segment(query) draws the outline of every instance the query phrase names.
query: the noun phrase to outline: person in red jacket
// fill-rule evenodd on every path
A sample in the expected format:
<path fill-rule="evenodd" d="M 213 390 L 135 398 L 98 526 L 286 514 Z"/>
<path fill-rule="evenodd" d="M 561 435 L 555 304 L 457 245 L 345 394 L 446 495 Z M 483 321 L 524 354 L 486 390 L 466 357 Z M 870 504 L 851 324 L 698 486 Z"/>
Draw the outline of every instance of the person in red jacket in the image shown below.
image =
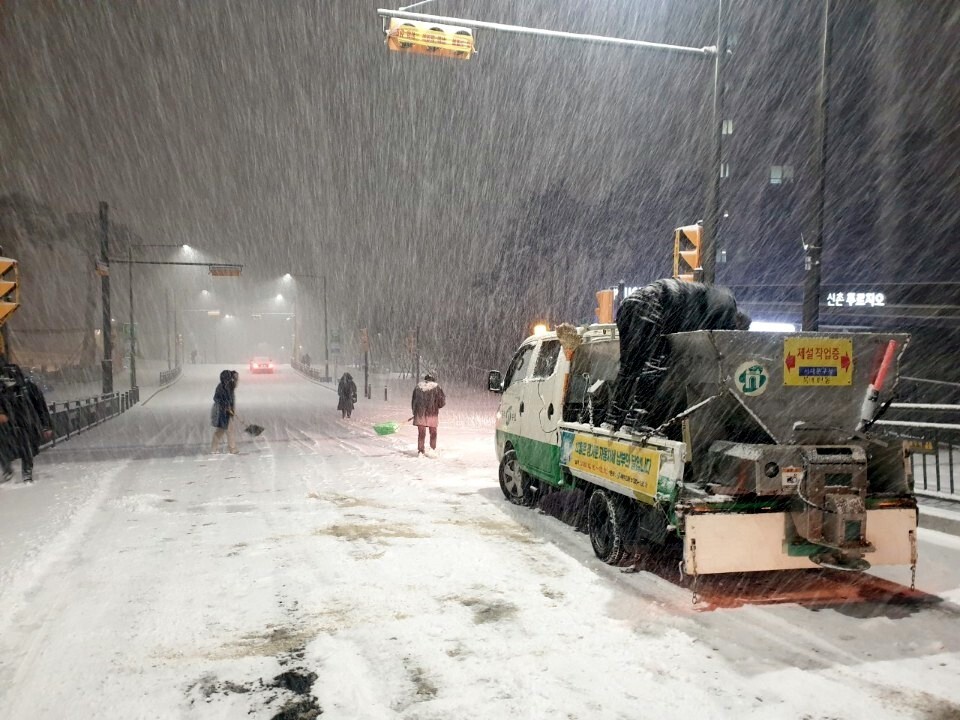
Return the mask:
<path fill-rule="evenodd" d="M 431 372 L 424 375 L 423 381 L 419 382 L 413 392 L 412 401 L 413 423 L 418 429 L 418 455 L 427 454 L 425 450 L 425 441 L 427 429 L 429 429 L 430 439 L 430 453 L 431 457 L 436 449 L 439 410 L 445 406 L 445 393 Z"/>

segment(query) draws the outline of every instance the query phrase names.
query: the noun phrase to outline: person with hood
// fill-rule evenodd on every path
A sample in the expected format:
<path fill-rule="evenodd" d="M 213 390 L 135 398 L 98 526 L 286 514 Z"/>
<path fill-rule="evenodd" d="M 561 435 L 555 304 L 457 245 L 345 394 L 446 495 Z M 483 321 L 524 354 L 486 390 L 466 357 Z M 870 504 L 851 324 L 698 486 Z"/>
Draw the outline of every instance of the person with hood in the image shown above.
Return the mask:
<path fill-rule="evenodd" d="M 445 406 L 445 396 L 443 390 L 432 373 L 428 372 L 415 388 L 412 397 L 413 424 L 418 427 L 418 455 L 426 454 L 425 449 L 426 432 L 429 428 L 431 455 L 436 449 L 439 410 Z"/>
<path fill-rule="evenodd" d="M 235 391 L 236 383 L 233 372 L 224 369 L 220 374 L 220 381 L 215 391 L 211 413 L 211 422 L 215 429 L 212 442 L 211 452 L 219 453 L 224 437 L 227 439 L 229 452 L 234 455 L 238 453 L 236 445 L 234 411 L 235 413 Z"/>
<path fill-rule="evenodd" d="M 18 365 L 9 363 L 0 367 L 0 464 L 2 468 L 2 482 L 8 482 L 13 476 L 12 459 L 20 458 L 23 483 L 33 483 L 34 456 L 39 452 L 41 444 L 51 439 L 53 435 L 51 417 L 42 391 L 31 378 L 26 377 Z"/>
<path fill-rule="evenodd" d="M 345 372 L 339 381 L 337 390 L 339 400 L 337 409 L 341 411 L 343 418 L 350 418 L 356 402 L 357 402 L 357 387 L 350 373 Z"/>
<path fill-rule="evenodd" d="M 623 425 L 635 402 L 640 406 L 646 419 L 651 419 L 654 394 L 666 369 L 668 347 L 665 335 L 698 330 L 732 330 L 749 328 L 750 318 L 738 310 L 733 293 L 727 288 L 669 278 L 658 280 L 637 290 L 623 300 L 616 317 L 620 346 L 620 366 L 611 406 L 602 427 L 616 431 Z"/>

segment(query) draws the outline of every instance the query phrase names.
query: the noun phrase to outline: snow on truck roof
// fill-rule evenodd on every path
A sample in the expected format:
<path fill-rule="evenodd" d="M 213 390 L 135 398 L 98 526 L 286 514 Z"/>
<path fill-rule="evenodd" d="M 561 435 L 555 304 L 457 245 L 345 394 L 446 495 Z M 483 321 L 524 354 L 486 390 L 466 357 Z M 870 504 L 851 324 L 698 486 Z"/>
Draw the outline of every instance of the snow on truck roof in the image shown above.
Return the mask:
<path fill-rule="evenodd" d="M 614 323 L 607 324 L 595 323 L 590 325 L 576 326 L 576 330 L 585 342 L 618 337 L 617 327 Z M 545 333 L 530 335 L 520 344 L 525 345 L 539 340 L 548 339 L 557 339 L 557 335 L 556 330 L 550 330 Z"/>

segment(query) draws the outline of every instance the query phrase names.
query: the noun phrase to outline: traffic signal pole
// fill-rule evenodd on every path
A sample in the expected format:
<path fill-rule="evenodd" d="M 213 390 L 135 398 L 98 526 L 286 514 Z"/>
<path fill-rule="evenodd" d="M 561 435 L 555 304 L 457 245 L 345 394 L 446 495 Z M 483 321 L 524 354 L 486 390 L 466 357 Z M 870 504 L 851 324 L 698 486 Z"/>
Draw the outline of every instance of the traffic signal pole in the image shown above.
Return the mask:
<path fill-rule="evenodd" d="M 130 385 L 132 390 L 137 387 L 136 366 L 136 340 L 135 323 L 134 300 L 133 273 L 133 249 L 131 245 L 128 249 L 129 302 L 130 322 Z"/>
<path fill-rule="evenodd" d="M 709 113 L 710 123 L 708 171 L 710 175 L 706 189 L 705 210 L 702 234 L 702 281 L 712 284 L 715 276 L 715 236 L 720 212 L 719 193 L 720 186 L 722 117 L 722 76 L 725 52 L 725 17 L 723 0 L 717 0 L 717 45 L 698 47 L 667 44 L 596 35 L 575 33 L 411 12 L 407 10 L 378 9 L 377 13 L 381 17 L 385 34 L 390 35 L 387 25 L 390 19 L 412 20 L 475 29 L 489 30 L 495 32 L 626 48 L 695 56 L 714 59 L 712 78 L 712 108 Z"/>
<path fill-rule="evenodd" d="M 726 53 L 726 37 L 724 7 L 723 0 L 717 0 L 717 51 L 714 55 L 714 59 L 708 159 L 705 210 L 700 238 L 701 281 L 707 284 L 715 283 L 716 267 L 716 237 L 720 214 L 720 191 L 722 160 L 723 92 L 722 80 Z"/>
<path fill-rule="evenodd" d="M 805 245 L 805 268 L 802 326 L 803 331 L 815 331 L 819 329 L 819 313 L 821 293 L 822 268 L 821 259 L 823 245 L 828 127 L 829 91 L 831 46 L 831 31 L 830 24 L 831 0 L 823 0 L 820 77 L 818 87 L 815 130 L 816 144 L 816 161 L 815 165 L 816 191 L 813 210 L 813 237 L 809 245 Z"/>
<path fill-rule="evenodd" d="M 103 267 L 100 268 L 101 280 L 102 334 L 103 356 L 101 363 L 102 371 L 102 393 L 105 395 L 113 393 L 112 342 L 111 309 L 111 296 L 109 270 L 108 211 L 108 204 L 100 201 L 99 206 L 100 236 L 100 261 Z"/>
<path fill-rule="evenodd" d="M 323 277 L 323 301 L 324 323 L 324 340 L 325 362 L 325 368 L 324 377 L 328 383 L 331 379 L 329 368 L 329 343 L 328 320 L 327 289 L 327 283 L 326 274 Z"/>

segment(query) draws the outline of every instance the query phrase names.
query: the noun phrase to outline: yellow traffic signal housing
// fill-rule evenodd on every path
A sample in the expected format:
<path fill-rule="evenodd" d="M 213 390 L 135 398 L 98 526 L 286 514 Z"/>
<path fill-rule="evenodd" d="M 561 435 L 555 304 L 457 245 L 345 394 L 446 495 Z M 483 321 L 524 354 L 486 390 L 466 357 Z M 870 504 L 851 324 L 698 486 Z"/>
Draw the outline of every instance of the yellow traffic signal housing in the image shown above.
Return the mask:
<path fill-rule="evenodd" d="M 597 303 L 596 314 L 599 323 L 614 323 L 614 306 L 615 292 L 612 288 L 596 292 Z"/>
<path fill-rule="evenodd" d="M 219 276 L 235 277 L 241 275 L 243 266 L 236 264 L 213 264 L 208 267 L 208 271 L 211 276 L 221 277 Z"/>
<path fill-rule="evenodd" d="M 17 260 L 7 258 L 0 258 L 0 325 L 6 322 L 9 318 L 19 307 L 19 272 Z"/>
<path fill-rule="evenodd" d="M 679 227 L 675 229 L 675 240 L 673 277 L 680 280 L 693 282 L 700 280 L 702 274 L 701 257 L 701 248 L 702 228 L 700 224 Z"/>
<path fill-rule="evenodd" d="M 391 18 L 387 31 L 387 48 L 393 51 L 416 53 L 467 60 L 476 52 L 472 30 L 468 28 L 420 21 Z"/>

